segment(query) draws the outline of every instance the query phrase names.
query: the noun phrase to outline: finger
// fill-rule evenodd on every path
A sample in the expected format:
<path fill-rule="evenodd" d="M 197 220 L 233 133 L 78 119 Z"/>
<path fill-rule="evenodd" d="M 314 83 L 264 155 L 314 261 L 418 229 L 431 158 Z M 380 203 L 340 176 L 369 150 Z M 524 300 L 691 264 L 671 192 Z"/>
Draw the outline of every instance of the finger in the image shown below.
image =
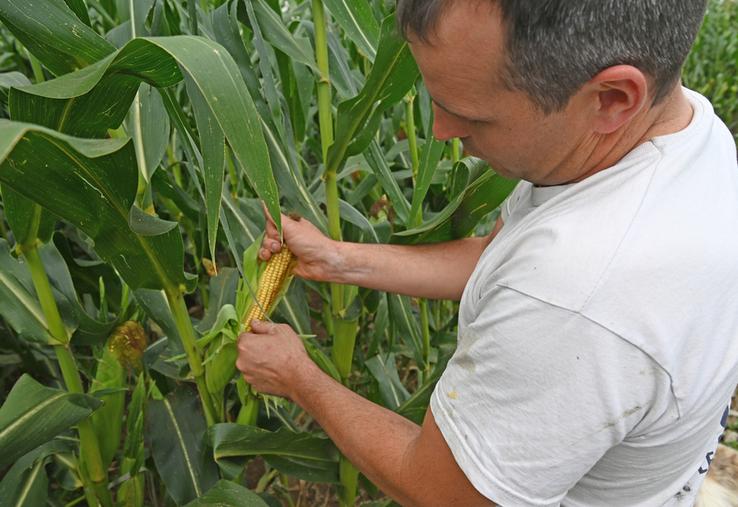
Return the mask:
<path fill-rule="evenodd" d="M 268 261 L 273 253 L 268 249 L 266 248 L 261 248 L 259 251 L 259 258 L 264 261 Z"/>
<path fill-rule="evenodd" d="M 247 368 L 244 360 L 239 357 L 236 362 L 236 368 L 243 373 L 247 371 Z"/>
<path fill-rule="evenodd" d="M 282 246 L 279 234 L 274 226 L 267 222 L 266 229 L 266 233 L 262 243 L 262 247 L 268 250 L 273 253 L 276 253 L 280 251 Z"/>
<path fill-rule="evenodd" d="M 251 329 L 252 333 L 259 334 L 270 334 L 274 333 L 277 329 L 278 325 L 270 322 L 258 320 L 251 320 Z"/>
<path fill-rule="evenodd" d="M 245 333 L 241 333 L 238 337 L 237 344 L 238 351 L 242 353 L 246 353 L 247 351 L 248 345 L 247 341 L 248 342 L 250 338 L 250 333 L 244 332 Z"/>

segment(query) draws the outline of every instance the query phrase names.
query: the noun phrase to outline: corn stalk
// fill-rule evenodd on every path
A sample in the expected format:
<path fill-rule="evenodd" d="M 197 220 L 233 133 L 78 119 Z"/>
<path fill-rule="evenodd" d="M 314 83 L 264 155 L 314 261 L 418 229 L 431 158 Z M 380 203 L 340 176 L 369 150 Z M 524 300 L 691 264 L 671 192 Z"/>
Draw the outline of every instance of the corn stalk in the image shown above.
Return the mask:
<path fill-rule="evenodd" d="M 334 140 L 330 74 L 329 70 L 327 33 L 325 12 L 322 0 L 312 0 L 312 12 L 314 25 L 316 60 L 320 76 L 318 84 L 318 109 L 322 156 L 325 168 L 324 176 L 326 193 L 326 203 L 329 233 L 332 239 L 338 241 L 342 239 L 341 230 L 337 176 L 338 167 L 329 164 L 328 151 Z M 357 329 L 353 323 L 344 321 L 345 302 L 344 297 L 344 287 L 339 284 L 331 284 L 331 318 L 333 334 L 333 359 L 345 383 L 353 361 L 353 352 Z M 342 484 L 339 493 L 342 506 L 354 505 L 358 482 L 358 470 L 341 454 L 339 466 L 339 476 Z"/>
<path fill-rule="evenodd" d="M 417 182 L 418 174 L 420 167 L 420 158 L 418 148 L 414 109 L 415 95 L 413 90 L 405 97 L 405 127 L 412 166 L 413 181 Z M 430 335 L 428 301 L 424 298 L 419 298 L 418 300 L 423 347 L 423 356 L 424 360 L 423 371 L 425 375 L 429 375 L 431 370 L 430 361 Z M 416 227 L 420 226 L 422 222 L 422 210 L 415 217 L 411 217 L 411 226 Z"/>
<path fill-rule="evenodd" d="M 48 277 L 38 252 L 38 240 L 35 238 L 18 247 L 28 265 L 37 294 L 51 335 L 57 342 L 53 346 L 67 390 L 72 393 L 83 394 L 84 390 L 77 365 L 69 347 L 70 338 L 61 318 Z M 98 439 L 94 432 L 91 420 L 89 418 L 79 422 L 78 427 L 81 463 L 80 472 L 85 488 L 85 494 L 88 504 L 93 505 L 112 506 L 112 499 L 107 488 L 107 472 L 103 465 Z M 36 211 L 35 216 L 40 216 L 41 206 L 34 206 Z"/>
<path fill-rule="evenodd" d="M 332 95 L 329 69 L 327 31 L 325 11 L 322 0 L 312 0 L 312 11 L 315 30 L 315 45 L 316 59 L 319 72 L 319 80 L 317 84 L 318 111 L 322 158 L 325 166 L 325 172 L 324 176 L 326 195 L 326 203 L 329 233 L 332 239 L 338 241 L 342 239 L 341 230 L 337 181 L 337 168 L 328 166 L 328 149 L 334 141 L 332 105 Z M 331 292 L 332 312 L 334 316 L 340 315 L 343 309 L 343 287 L 339 284 L 331 284 Z"/>
<path fill-rule="evenodd" d="M 191 374 L 195 381 L 200 398 L 207 425 L 211 426 L 217 422 L 216 411 L 207 387 L 205 379 L 205 372 L 202 364 L 201 351 L 196 342 L 196 337 L 184 299 L 183 292 L 180 288 L 170 288 L 165 290 L 166 297 L 175 320 L 175 324 L 180 335 L 190 369 Z"/>

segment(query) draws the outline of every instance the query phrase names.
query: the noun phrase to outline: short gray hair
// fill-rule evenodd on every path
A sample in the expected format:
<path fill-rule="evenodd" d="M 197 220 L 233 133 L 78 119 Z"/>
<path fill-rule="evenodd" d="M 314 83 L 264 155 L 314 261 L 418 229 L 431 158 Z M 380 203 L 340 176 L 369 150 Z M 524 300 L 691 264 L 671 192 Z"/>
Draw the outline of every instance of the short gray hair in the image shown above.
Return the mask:
<path fill-rule="evenodd" d="M 621 64 L 633 65 L 646 74 L 655 82 L 654 105 L 663 100 L 679 80 L 682 66 L 693 44 L 706 10 L 706 0 L 475 0 L 493 2 L 500 8 L 505 28 L 506 68 L 503 78 L 510 88 L 524 91 L 546 113 L 563 109 L 575 93 L 590 79 L 606 68 Z M 398 27 L 407 38 L 408 33 L 427 42 L 444 10 L 456 0 L 397 0 Z"/>

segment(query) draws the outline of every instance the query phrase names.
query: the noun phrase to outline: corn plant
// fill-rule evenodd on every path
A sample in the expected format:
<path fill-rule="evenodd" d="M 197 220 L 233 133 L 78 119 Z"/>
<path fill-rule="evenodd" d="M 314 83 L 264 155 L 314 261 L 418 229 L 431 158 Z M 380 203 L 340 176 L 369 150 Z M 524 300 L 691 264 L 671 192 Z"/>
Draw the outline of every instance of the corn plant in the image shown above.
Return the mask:
<path fill-rule="evenodd" d="M 708 5 L 708 12 L 694 47 L 687 60 L 684 71 L 684 79 L 685 85 L 696 90 L 710 99 L 717 113 L 723 119 L 738 141 L 738 81 L 736 77 L 738 70 L 738 3 L 733 0 L 709 0 Z"/>
<path fill-rule="evenodd" d="M 278 280 L 256 260 L 264 226 L 262 202 L 279 227 L 280 210 L 296 212 L 335 239 L 408 244 L 449 240 L 485 230 L 514 183 L 500 178 L 479 160 L 463 157 L 458 141 L 447 144 L 433 139 L 430 100 L 406 43 L 396 33 L 391 4 L 377 0 L 0 0 L 0 190 L 2 194 L 0 257 L 0 352 L 11 373 L 2 375 L 6 395 L 0 411 L 0 497 L 14 505 L 68 504 L 109 505 L 241 505 L 294 504 L 297 478 L 351 506 L 361 499 L 389 505 L 295 404 L 257 394 L 235 373 L 236 338 L 256 314 L 291 323 L 320 367 L 349 388 L 416 421 L 421 421 L 434 385 L 454 346 L 454 303 L 418 300 L 347 286 Z"/>

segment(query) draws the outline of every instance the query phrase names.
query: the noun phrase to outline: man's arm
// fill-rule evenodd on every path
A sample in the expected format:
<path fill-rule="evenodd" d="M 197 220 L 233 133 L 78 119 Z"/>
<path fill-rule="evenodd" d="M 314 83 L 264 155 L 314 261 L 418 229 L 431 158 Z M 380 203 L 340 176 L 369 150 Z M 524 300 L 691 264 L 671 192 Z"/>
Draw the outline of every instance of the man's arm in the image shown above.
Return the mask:
<path fill-rule="evenodd" d="M 260 391 L 289 397 L 313 416 L 347 458 L 363 473 L 384 492 L 404 506 L 443 507 L 459 505 L 467 507 L 495 505 L 474 488 L 457 464 L 429 409 L 426 414 L 422 427 L 389 410 L 367 400 L 343 386 L 321 371 L 306 355 L 301 341 L 287 325 L 258 322 L 253 325 L 255 334 L 243 334 L 239 342 L 240 355 L 237 365 L 244 374 L 244 378 Z M 290 364 L 292 368 L 284 368 L 284 364 Z"/>
<path fill-rule="evenodd" d="M 483 237 L 468 238 L 431 245 L 388 245 L 345 243 L 340 243 L 341 261 L 335 281 L 400 294 L 431 299 L 460 300 L 463 291 L 483 251 L 499 229 L 497 227 L 493 234 Z"/>
<path fill-rule="evenodd" d="M 373 403 L 351 391 L 321 372 L 314 371 L 305 377 L 295 395 L 295 400 L 302 408 L 311 413 L 341 451 L 355 466 L 386 494 L 404 506 L 440 507 L 455 506 L 487 506 L 494 505 L 474 488 L 457 464 L 447 444 L 435 422 L 432 412 L 428 409 L 421 427 L 390 410 Z"/>
<path fill-rule="evenodd" d="M 294 273 L 306 279 L 347 284 L 423 298 L 459 300 L 466 285 L 484 249 L 492 240 L 502 227 L 502 220 L 498 220 L 492 233 L 484 237 L 462 239 L 438 244 L 413 246 L 338 242 L 325 237 L 316 227 L 306 220 L 294 220 L 284 215 L 282 219 L 285 242 L 299 260 Z M 281 247 L 278 240 L 279 236 L 273 223 L 268 219 L 267 233 L 259 256 L 265 261 Z"/>

